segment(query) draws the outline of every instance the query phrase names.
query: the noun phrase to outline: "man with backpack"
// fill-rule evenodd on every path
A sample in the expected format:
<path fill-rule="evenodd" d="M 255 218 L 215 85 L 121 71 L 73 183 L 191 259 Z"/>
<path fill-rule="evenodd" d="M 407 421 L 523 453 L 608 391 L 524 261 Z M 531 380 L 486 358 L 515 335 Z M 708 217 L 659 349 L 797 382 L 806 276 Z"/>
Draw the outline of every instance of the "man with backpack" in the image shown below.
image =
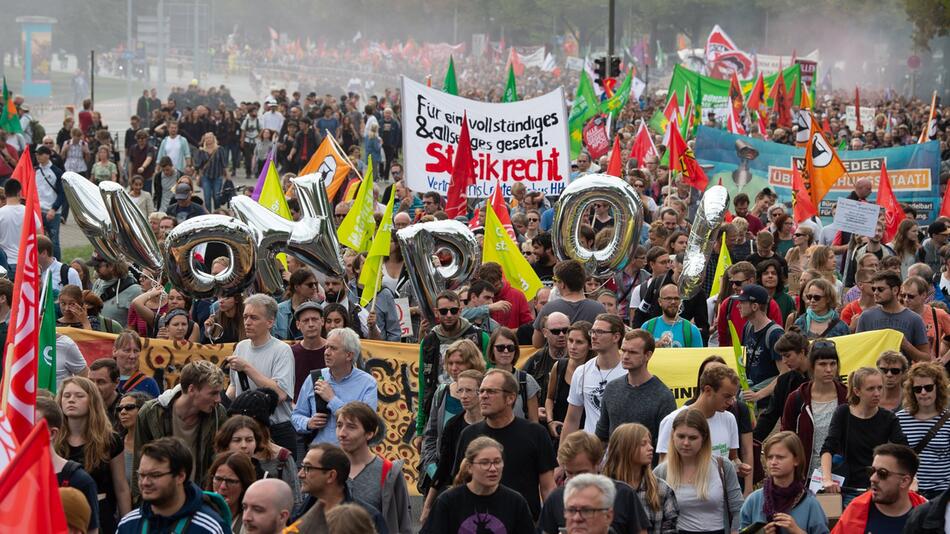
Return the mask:
<path fill-rule="evenodd" d="M 203 492 L 200 487 L 189 479 L 193 466 L 192 455 L 185 443 L 178 438 L 166 437 L 145 444 L 142 448 L 137 481 L 141 490 L 142 506 L 126 514 L 118 525 L 117 534 L 134 534 L 156 532 L 201 533 L 223 534 L 230 531 L 231 520 L 229 507 L 222 497 L 215 493 Z"/>
<path fill-rule="evenodd" d="M 38 261 L 44 277 L 48 275 L 52 278 L 52 288 L 54 292 L 54 299 L 66 284 L 71 284 L 82 288 L 82 282 L 78 272 L 68 264 L 60 262 L 53 254 L 53 248 L 52 241 L 47 237 L 40 234 L 37 238 Z"/>
<path fill-rule="evenodd" d="M 365 502 L 380 510 L 390 532 L 394 534 L 408 534 L 412 532 L 412 519 L 409 512 L 409 495 L 403 472 L 403 461 L 398 460 L 394 462 L 375 454 L 369 447 L 382 439 L 380 419 L 375 410 L 365 403 L 358 401 L 350 401 L 337 411 L 336 435 L 340 445 L 350 461 L 350 470 L 347 485 L 352 496 Z"/>
<path fill-rule="evenodd" d="M 740 333 L 742 344 L 746 350 L 746 373 L 751 390 L 763 395 L 759 402 L 761 409 L 767 407 L 771 393 L 775 386 L 775 380 L 779 374 L 788 371 L 788 367 L 774 348 L 778 340 L 784 333 L 784 329 L 767 315 L 771 299 L 766 288 L 756 284 L 743 285 L 741 292 L 735 296 L 741 316 L 746 322 Z"/>
<path fill-rule="evenodd" d="M 669 282 L 659 290 L 659 305 L 661 309 L 661 315 L 648 320 L 643 324 L 642 328 L 651 334 L 655 340 L 658 347 L 664 348 L 703 347 L 703 340 L 700 330 L 693 324 L 680 316 L 681 299 L 678 285 Z"/>

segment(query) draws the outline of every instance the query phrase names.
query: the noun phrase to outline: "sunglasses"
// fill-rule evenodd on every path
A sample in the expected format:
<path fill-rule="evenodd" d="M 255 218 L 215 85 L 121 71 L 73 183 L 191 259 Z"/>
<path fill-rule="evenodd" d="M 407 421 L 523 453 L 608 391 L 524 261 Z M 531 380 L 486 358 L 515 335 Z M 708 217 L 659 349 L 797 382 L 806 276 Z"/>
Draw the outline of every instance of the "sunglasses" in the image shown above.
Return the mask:
<path fill-rule="evenodd" d="M 880 372 L 885 375 L 889 374 L 897 376 L 903 373 L 904 369 L 900 367 L 887 368 L 883 367 L 878 367 Z"/>
<path fill-rule="evenodd" d="M 811 295 L 805 295 L 805 298 L 810 301 L 820 301 L 823 297 L 823 295 L 809 294 Z"/>
<path fill-rule="evenodd" d="M 730 284 L 734 286 L 741 286 L 746 283 L 746 280 L 729 280 Z"/>
<path fill-rule="evenodd" d="M 802 233 L 794 233 L 793 236 L 796 237 L 803 237 L 807 235 L 803 233 Z"/>
<path fill-rule="evenodd" d="M 119 412 L 130 411 L 138 409 L 138 406 L 134 404 L 130 404 L 132 405 L 121 405 L 117 406 L 116 411 Z"/>
<path fill-rule="evenodd" d="M 876 475 L 879 480 L 884 481 L 888 479 L 892 475 L 905 476 L 909 476 L 909 473 L 896 472 L 892 472 L 884 468 L 867 467 L 865 470 L 868 477 Z"/>
<path fill-rule="evenodd" d="M 872 286 L 871 288 L 870 288 L 873 293 L 878 293 L 883 292 L 889 289 L 889 287 Z"/>
<path fill-rule="evenodd" d="M 452 307 L 450 308 L 438 308 L 440 315 L 456 315 L 460 312 L 458 307 Z"/>
<path fill-rule="evenodd" d="M 517 347 L 513 344 L 495 344 L 494 349 L 498 352 L 514 352 Z"/>
<path fill-rule="evenodd" d="M 912 386 L 912 389 L 915 394 L 919 394 L 925 391 L 929 393 L 934 391 L 935 387 L 935 384 L 925 384 L 927 385 L 916 386 Z"/>
<path fill-rule="evenodd" d="M 304 285 L 312 289 L 317 289 L 319 286 L 320 285 L 316 282 L 311 282 Z"/>
<path fill-rule="evenodd" d="M 566 334 L 569 330 L 569 328 L 564 327 L 566 328 L 557 328 L 549 329 L 550 332 L 554 335 L 561 335 Z"/>
<path fill-rule="evenodd" d="M 530 222 L 539 222 L 539 219 L 537 218 L 528 218 L 527 221 Z"/>

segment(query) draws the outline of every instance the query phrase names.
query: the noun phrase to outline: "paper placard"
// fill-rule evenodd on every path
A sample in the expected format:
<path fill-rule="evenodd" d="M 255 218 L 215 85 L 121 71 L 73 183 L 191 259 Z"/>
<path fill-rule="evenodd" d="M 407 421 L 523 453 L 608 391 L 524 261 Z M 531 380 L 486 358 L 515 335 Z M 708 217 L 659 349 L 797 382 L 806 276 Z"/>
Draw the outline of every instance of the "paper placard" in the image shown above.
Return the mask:
<path fill-rule="evenodd" d="M 396 298 L 395 301 L 399 317 L 401 329 L 401 338 L 410 337 L 413 335 L 413 331 L 410 311 L 409 298 Z"/>
<path fill-rule="evenodd" d="M 838 199 L 833 225 L 838 230 L 863 236 L 874 237 L 880 214 L 880 206 L 869 202 L 861 202 L 842 197 Z"/>
<path fill-rule="evenodd" d="M 817 494 L 822 488 L 823 477 L 822 474 L 821 469 L 817 468 L 811 473 L 808 490 L 814 494 Z M 844 486 L 845 477 L 838 475 L 832 474 L 832 479 L 842 487 Z"/>

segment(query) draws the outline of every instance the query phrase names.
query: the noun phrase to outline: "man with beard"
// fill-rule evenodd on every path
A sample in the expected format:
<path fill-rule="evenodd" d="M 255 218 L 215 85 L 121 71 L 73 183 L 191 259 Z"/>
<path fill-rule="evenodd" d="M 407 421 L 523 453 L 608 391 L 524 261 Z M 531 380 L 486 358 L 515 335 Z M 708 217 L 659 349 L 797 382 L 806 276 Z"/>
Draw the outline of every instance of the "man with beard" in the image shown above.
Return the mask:
<path fill-rule="evenodd" d="M 673 283 L 668 283 L 659 290 L 659 306 L 662 312 L 659 317 L 655 317 L 645 322 L 642 328 L 651 334 L 656 341 L 658 347 L 664 348 L 703 347 L 703 340 L 700 330 L 690 322 L 680 316 L 680 309 L 681 299 L 678 286 Z"/>
<path fill-rule="evenodd" d="M 900 351 L 910 362 L 930 360 L 930 345 L 926 333 L 926 327 L 921 316 L 906 308 L 899 302 L 898 295 L 900 293 L 901 279 L 898 274 L 885 270 L 874 275 L 870 287 L 877 307 L 866 310 L 860 315 L 857 321 L 856 333 L 873 330 L 894 329 L 905 333 L 901 343 Z"/>
<path fill-rule="evenodd" d="M 904 445 L 889 443 L 877 446 L 874 450 L 873 462 L 870 468 L 870 489 L 853 500 L 843 512 L 831 534 L 842 534 L 854 532 L 901 532 L 915 507 L 927 502 L 925 498 L 910 490 L 919 465 L 919 460 L 913 449 Z"/>
<path fill-rule="evenodd" d="M 230 526 L 222 517 L 221 511 L 227 511 L 227 505 L 221 497 L 207 498 L 198 485 L 189 480 L 194 464 L 191 452 L 184 442 L 175 437 L 165 437 L 146 444 L 142 447 L 137 481 L 141 490 L 142 506 L 126 514 L 119 523 L 117 533 L 122 534 L 137 534 L 141 532 L 177 532 L 187 525 L 187 532 L 217 534 L 230 531 Z"/>
<path fill-rule="evenodd" d="M 560 312 L 552 312 L 542 322 L 542 332 L 545 338 L 545 345 L 531 357 L 524 365 L 523 369 L 534 377 L 540 386 L 540 398 L 546 398 L 546 390 L 550 372 L 555 361 L 560 358 L 566 358 L 567 336 L 571 325 L 568 316 Z"/>

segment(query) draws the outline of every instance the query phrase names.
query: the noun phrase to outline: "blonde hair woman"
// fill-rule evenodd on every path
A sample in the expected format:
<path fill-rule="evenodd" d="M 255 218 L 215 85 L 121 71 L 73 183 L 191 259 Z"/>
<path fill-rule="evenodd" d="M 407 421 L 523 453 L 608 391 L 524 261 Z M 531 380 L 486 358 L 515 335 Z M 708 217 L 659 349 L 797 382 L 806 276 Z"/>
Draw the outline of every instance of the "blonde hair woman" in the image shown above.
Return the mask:
<path fill-rule="evenodd" d="M 200 178 L 200 183 L 204 197 L 204 207 L 209 213 L 220 207 L 218 203 L 224 181 L 228 177 L 227 162 L 228 158 L 225 150 L 220 149 L 217 139 L 213 133 L 209 132 L 202 137 L 201 148 L 195 158 L 195 168 Z"/>
<path fill-rule="evenodd" d="M 666 460 L 654 469 L 654 475 L 666 481 L 675 493 L 680 512 L 677 522 L 677 531 L 682 534 L 736 531 L 739 523 L 739 511 L 742 505 L 742 493 L 733 463 L 712 456 L 709 426 L 705 416 L 699 410 L 687 409 L 678 413 L 673 422 Z"/>

